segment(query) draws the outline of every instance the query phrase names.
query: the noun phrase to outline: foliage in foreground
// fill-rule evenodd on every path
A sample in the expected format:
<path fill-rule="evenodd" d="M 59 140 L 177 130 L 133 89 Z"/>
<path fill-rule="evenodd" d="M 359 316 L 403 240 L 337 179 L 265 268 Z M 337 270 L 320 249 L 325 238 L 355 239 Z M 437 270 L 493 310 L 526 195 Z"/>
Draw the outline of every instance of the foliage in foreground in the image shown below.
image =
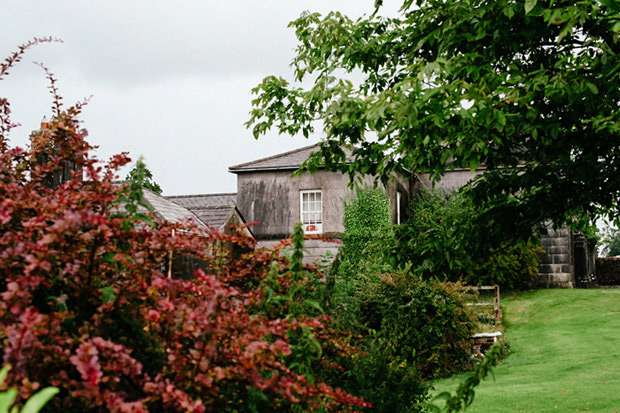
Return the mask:
<path fill-rule="evenodd" d="M 61 390 L 48 406 L 53 411 L 75 412 L 92 411 L 135 412 L 162 411 L 339 410 L 368 406 L 366 402 L 326 383 L 331 372 L 340 367 L 330 360 L 338 341 L 327 316 L 312 317 L 291 308 L 307 280 L 298 268 L 281 255 L 260 250 L 235 259 L 217 247 L 223 242 L 253 247 L 253 239 L 207 231 L 193 224 L 177 225 L 154 223 L 151 217 L 140 212 L 141 182 L 119 187 L 114 184 L 119 168 L 130 161 L 124 154 L 115 156 L 103 166 L 88 155 L 92 148 L 76 120 L 81 104 L 63 111 L 50 73 L 55 114 L 49 129 L 38 132 L 28 150 L 8 147 L 8 133 L 12 127 L 9 103 L 2 98 L 0 117 L 0 318 L 0 357 L 13 368 L 5 384 L 18 390 L 18 401 L 28 399 L 40 385 L 54 385 Z M 204 264 L 191 281 L 165 277 L 169 256 L 186 254 L 200 259 Z M 29 47 L 43 40 L 36 40 L 22 47 L 1 66 L 0 80 Z M 351 349 L 343 344 L 338 355 L 345 358 Z"/>
<path fill-rule="evenodd" d="M 59 390 L 54 387 L 47 387 L 32 395 L 29 399 L 25 401 L 24 406 L 20 409 L 14 403 L 17 396 L 17 389 L 11 388 L 0 393 L 0 412 L 5 413 L 32 413 L 38 413 L 52 397 L 57 394 Z M 10 365 L 5 365 L 0 371 L 0 386 L 2 386 L 11 367 Z"/>
<path fill-rule="evenodd" d="M 559 226 L 579 218 L 583 221 L 610 213 L 614 219 L 619 219 L 620 189 L 620 5 L 615 0 L 526 0 L 485 1 L 440 0 L 404 0 L 399 16 L 382 19 L 379 0 L 377 12 L 354 21 L 336 11 L 324 16 L 309 11 L 290 23 L 300 41 L 293 63 L 296 81 L 312 80 L 311 88 L 298 87 L 272 75 L 257 86 L 249 125 L 256 138 L 271 129 L 292 135 L 301 133 L 307 136 L 320 128 L 323 139 L 320 150 L 304 165 L 312 170 L 321 167 L 348 173 L 353 180 L 358 173 L 378 174 L 384 181 L 394 173 L 427 173 L 436 180 L 453 168 L 486 168 L 468 191 L 481 213 L 475 227 L 481 246 L 507 238 L 528 239 L 534 226 L 542 230 L 549 220 Z M 348 163 L 343 147 L 358 147 Z M 362 81 L 354 83 L 348 80 L 348 73 L 362 74 Z"/>

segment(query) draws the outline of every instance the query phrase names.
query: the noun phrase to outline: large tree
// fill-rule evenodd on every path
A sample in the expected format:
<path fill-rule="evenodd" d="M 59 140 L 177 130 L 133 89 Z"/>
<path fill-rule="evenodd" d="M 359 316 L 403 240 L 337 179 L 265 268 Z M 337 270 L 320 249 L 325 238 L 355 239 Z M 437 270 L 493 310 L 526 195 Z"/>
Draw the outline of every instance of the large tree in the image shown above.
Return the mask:
<path fill-rule="evenodd" d="M 306 12 L 290 24 L 296 31 L 299 43 L 293 63 L 296 81 L 312 81 L 311 88 L 296 87 L 281 78 L 268 77 L 253 91 L 257 94 L 249 123 L 256 137 L 273 128 L 283 133 L 308 135 L 320 131 L 324 137 L 319 152 L 304 164 L 309 170 L 321 165 L 348 173 L 373 173 L 385 179 L 393 172 L 414 171 L 437 179 L 451 169 L 486 167 L 486 172 L 467 189 L 469 194 L 480 209 L 480 223 L 492 224 L 481 235 L 529 235 L 532 226 L 550 220 L 559 225 L 579 217 L 583 220 L 611 212 L 617 220 L 620 201 L 620 7 L 615 0 L 524 0 L 405 0 L 398 18 L 379 18 L 381 0 L 377 1 L 375 13 L 354 21 L 336 12 L 324 16 Z M 342 147 L 357 146 L 354 163 L 346 164 Z"/>

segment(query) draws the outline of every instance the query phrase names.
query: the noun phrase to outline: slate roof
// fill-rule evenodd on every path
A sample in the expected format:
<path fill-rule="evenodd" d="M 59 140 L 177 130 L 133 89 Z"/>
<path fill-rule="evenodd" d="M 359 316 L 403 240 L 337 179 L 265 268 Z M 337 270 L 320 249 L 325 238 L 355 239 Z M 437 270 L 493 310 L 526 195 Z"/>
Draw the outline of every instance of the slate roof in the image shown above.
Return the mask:
<path fill-rule="evenodd" d="M 186 208 L 192 209 L 193 208 L 204 208 L 213 207 L 232 206 L 236 204 L 237 193 L 223 193 L 221 194 L 210 194 L 188 195 L 167 196 L 166 198 Z"/>
<path fill-rule="evenodd" d="M 318 144 L 315 144 L 287 152 L 245 163 L 229 167 L 229 172 L 235 173 L 265 170 L 295 170 L 308 158 L 310 154 L 318 150 Z M 347 155 L 347 161 L 352 160 L 352 152 L 348 149 L 344 148 L 345 152 Z"/>
<path fill-rule="evenodd" d="M 196 214 L 197 217 L 210 226 L 216 228 L 220 229 L 224 226 L 227 221 L 229 217 L 235 210 L 235 206 L 231 206 L 227 207 L 214 207 L 193 209 L 192 211 Z"/>
<path fill-rule="evenodd" d="M 187 208 L 199 218 L 203 222 L 212 227 L 221 229 L 228 219 L 236 210 L 236 193 L 226 193 L 222 194 L 212 194 L 190 195 L 168 196 L 167 199 L 183 207 Z"/>
<path fill-rule="evenodd" d="M 156 219 L 164 220 L 168 222 L 178 223 L 190 220 L 204 227 L 204 223 L 190 210 L 146 188 L 143 188 L 143 201 L 150 206 Z"/>

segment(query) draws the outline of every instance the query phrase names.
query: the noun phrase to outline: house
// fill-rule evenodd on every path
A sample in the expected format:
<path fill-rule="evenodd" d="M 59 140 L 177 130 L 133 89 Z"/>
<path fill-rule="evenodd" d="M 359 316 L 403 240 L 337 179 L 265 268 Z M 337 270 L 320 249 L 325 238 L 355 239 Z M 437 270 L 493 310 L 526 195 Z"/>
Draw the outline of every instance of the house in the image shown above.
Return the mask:
<path fill-rule="evenodd" d="M 270 246 L 289 236 L 296 221 L 302 221 L 305 234 L 317 234 L 329 239 L 339 239 L 343 232 L 344 199 L 352 193 L 347 175 L 321 170 L 313 174 L 304 173 L 298 178 L 290 177 L 317 147 L 313 145 L 261 159 L 230 167 L 229 171 L 237 175 L 237 207 L 242 215 L 250 222 L 258 222 L 253 231 L 261 246 Z M 566 288 L 590 286 L 593 280 L 596 251 L 594 245 L 589 245 L 583 234 L 571 231 L 568 227 L 557 229 L 549 227 L 547 233 L 542 236 L 541 244 L 545 252 L 540 258 L 539 274 L 532 287 L 559 287 Z M 461 188 L 477 175 L 485 172 L 483 167 L 473 172 L 468 169 L 456 169 L 449 171 L 433 186 L 425 174 L 412 174 L 408 177 L 395 177 L 386 187 L 392 210 L 392 222 L 398 224 L 404 219 L 412 194 L 418 191 L 442 189 L 449 192 Z M 335 254 L 339 246 L 338 242 L 316 239 L 305 242 L 308 253 L 305 261 L 315 261 L 329 251 Z M 373 177 L 361 177 L 362 184 L 373 185 Z"/>
<path fill-rule="evenodd" d="M 329 252 L 335 254 L 339 246 L 337 239 L 343 234 L 344 200 L 355 191 L 350 186 L 349 176 L 341 173 L 322 170 L 311 173 L 304 173 L 299 177 L 290 177 L 318 146 L 313 145 L 230 167 L 228 171 L 237 175 L 237 190 L 236 205 L 241 214 L 249 222 L 259 222 L 252 229 L 254 235 L 259 241 L 259 246 L 271 246 L 290 236 L 295 222 L 302 221 L 304 232 L 308 235 L 317 235 L 317 238 L 308 240 L 305 245 L 308 254 L 305 259 L 308 262 L 315 261 Z M 415 188 L 413 174 L 411 177 L 395 176 L 385 187 L 391 205 L 392 221 L 396 224 L 403 220 L 412 192 Z M 373 178 L 369 176 L 361 176 L 361 185 L 374 185 Z M 347 151 L 348 161 L 352 152 Z"/>
<path fill-rule="evenodd" d="M 207 225 L 190 210 L 172 201 L 161 195 L 146 188 L 143 188 L 143 203 L 149 207 L 156 221 L 175 223 L 191 222 L 206 229 Z"/>

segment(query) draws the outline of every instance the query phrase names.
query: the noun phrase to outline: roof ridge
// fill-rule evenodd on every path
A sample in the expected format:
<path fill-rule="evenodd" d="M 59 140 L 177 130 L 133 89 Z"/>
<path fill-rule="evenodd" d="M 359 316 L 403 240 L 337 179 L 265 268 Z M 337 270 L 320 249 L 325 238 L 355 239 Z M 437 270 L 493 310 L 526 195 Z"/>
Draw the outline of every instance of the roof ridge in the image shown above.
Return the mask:
<path fill-rule="evenodd" d="M 253 164 L 270 160 L 275 159 L 293 154 L 301 151 L 306 150 L 319 145 L 319 143 L 314 144 L 310 145 L 304 147 L 289 151 L 274 155 L 267 157 L 236 165 L 229 167 L 229 171 L 236 169 L 242 168 Z"/>
<path fill-rule="evenodd" d="M 207 206 L 189 207 L 185 207 L 188 209 L 193 210 L 198 210 L 217 209 L 226 209 L 235 208 L 236 206 L 235 204 L 231 204 L 229 205 L 225 205 Z"/>
<path fill-rule="evenodd" d="M 223 193 L 205 194 L 201 194 L 181 195 L 170 195 L 164 196 L 169 199 L 174 198 L 193 198 L 211 196 L 228 196 L 237 195 L 236 191 L 235 193 Z"/>

